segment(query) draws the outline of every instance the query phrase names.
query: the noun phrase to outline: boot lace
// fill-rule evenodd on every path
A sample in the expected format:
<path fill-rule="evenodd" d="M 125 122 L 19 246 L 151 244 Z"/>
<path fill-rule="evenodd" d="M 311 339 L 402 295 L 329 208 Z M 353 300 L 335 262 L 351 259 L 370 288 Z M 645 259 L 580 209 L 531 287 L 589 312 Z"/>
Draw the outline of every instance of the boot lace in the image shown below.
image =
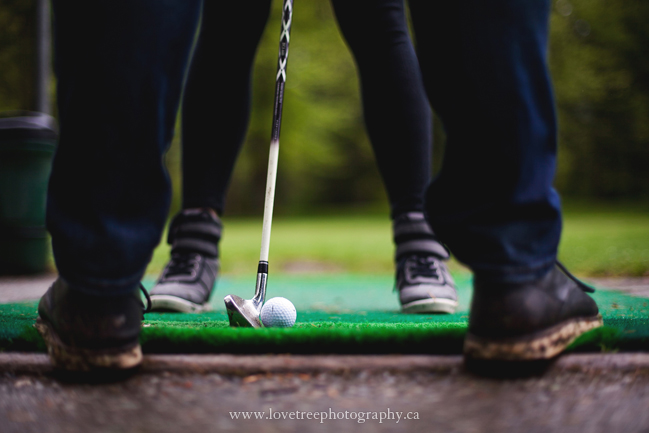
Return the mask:
<path fill-rule="evenodd" d="M 596 290 L 592 287 L 584 283 L 576 277 L 571 273 L 568 270 L 560 261 L 556 260 L 557 265 L 565 275 L 575 282 L 584 292 L 590 293 L 594 293 Z"/>
<path fill-rule="evenodd" d="M 144 287 L 142 283 L 139 283 L 139 288 L 144 295 L 146 300 L 146 307 L 143 302 L 142 305 L 143 314 L 150 312 L 152 308 L 152 304 L 149 293 L 148 292 Z"/>

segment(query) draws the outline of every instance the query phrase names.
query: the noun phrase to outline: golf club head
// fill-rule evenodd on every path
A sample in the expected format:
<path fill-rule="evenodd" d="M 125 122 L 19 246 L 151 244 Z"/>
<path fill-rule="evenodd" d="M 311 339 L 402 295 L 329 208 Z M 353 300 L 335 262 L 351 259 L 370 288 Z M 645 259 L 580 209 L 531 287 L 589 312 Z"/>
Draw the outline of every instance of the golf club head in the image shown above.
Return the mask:
<path fill-rule="evenodd" d="M 252 300 L 245 300 L 236 295 L 227 295 L 224 299 L 231 327 L 245 327 L 260 328 L 262 325 L 259 316 L 260 312 L 257 308 L 255 302 Z"/>

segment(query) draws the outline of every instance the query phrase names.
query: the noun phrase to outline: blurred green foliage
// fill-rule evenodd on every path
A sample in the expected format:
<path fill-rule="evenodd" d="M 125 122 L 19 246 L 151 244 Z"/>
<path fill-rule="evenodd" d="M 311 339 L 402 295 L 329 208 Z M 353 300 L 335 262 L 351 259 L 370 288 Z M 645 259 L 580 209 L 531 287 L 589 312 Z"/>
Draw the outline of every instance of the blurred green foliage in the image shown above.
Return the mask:
<path fill-rule="evenodd" d="M 318 273 L 339 272 L 356 272 L 378 275 L 394 273 L 393 262 L 394 247 L 392 243 L 390 222 L 386 214 L 350 214 L 344 211 L 331 212 L 320 215 L 296 217 L 292 216 L 276 218 L 273 223 L 271 248 L 270 248 L 272 272 Z M 559 259 L 573 272 L 581 276 L 649 276 L 649 207 L 625 204 L 613 208 L 590 203 L 566 205 L 564 217 L 564 229 L 559 251 Z M 221 261 L 223 273 L 231 274 L 248 274 L 253 280 L 259 253 L 262 220 L 258 217 L 232 218 L 225 216 L 224 221 L 224 235 L 221 245 Z M 170 248 L 164 241 L 155 251 L 147 272 L 152 275 L 159 273 L 168 260 Z M 450 265 L 452 272 L 460 272 L 466 269 L 453 259 Z"/>
<path fill-rule="evenodd" d="M 556 0 L 551 25 L 550 63 L 556 90 L 559 119 L 560 160 L 556 186 L 565 194 L 599 198 L 638 197 L 648 198 L 649 194 L 649 82 L 649 2 L 641 0 Z"/>
<path fill-rule="evenodd" d="M 33 108 L 34 102 L 35 47 L 35 29 L 36 13 L 34 0 L 1 0 L 0 5 L 0 111 L 23 110 Z"/>
<path fill-rule="evenodd" d="M 649 3 L 645 0 L 554 0 L 552 13 L 550 59 L 558 106 L 560 154 L 556 185 L 564 195 L 601 199 L 646 199 L 649 195 L 649 73 Z M 385 204 L 385 195 L 363 124 L 358 82 L 353 60 L 338 31 L 328 0 L 296 2 L 293 23 L 283 121 L 276 204 L 277 214 L 309 213 L 326 206 Z M 255 66 L 253 106 L 250 126 L 243 151 L 236 167 L 228 197 L 227 214 L 259 214 L 263 202 L 280 22 L 281 1 L 275 0 L 271 18 L 259 48 Z M 3 0 L 0 4 L 0 110 L 31 109 L 33 102 L 32 70 L 33 62 L 34 0 Z M 177 133 L 166 160 L 174 183 L 174 210 L 179 208 L 181 183 L 179 140 Z M 443 152 L 443 132 L 437 121 L 435 157 Z"/>

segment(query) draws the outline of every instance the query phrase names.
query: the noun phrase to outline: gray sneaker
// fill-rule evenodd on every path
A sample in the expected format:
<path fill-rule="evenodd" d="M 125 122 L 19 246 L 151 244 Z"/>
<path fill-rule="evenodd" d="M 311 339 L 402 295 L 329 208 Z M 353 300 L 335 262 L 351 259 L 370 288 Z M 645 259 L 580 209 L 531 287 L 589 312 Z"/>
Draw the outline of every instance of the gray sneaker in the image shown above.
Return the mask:
<path fill-rule="evenodd" d="M 456 287 L 445 263 L 450 257 L 450 253 L 438 240 L 428 225 L 422 213 L 412 212 L 400 216 L 394 220 L 393 229 L 395 243 L 397 247 L 396 256 L 397 269 L 396 276 L 396 288 L 399 292 L 399 297 L 403 313 L 453 313 L 458 306 Z"/>
<path fill-rule="evenodd" d="M 208 211 L 204 210 L 185 210 L 175 217 L 169 230 L 168 243 L 172 245 L 171 258 L 157 282 L 150 292 L 152 311 L 186 312 L 188 313 L 210 311 L 209 299 L 214 287 L 219 272 L 218 245 L 221 235 L 221 222 Z"/>

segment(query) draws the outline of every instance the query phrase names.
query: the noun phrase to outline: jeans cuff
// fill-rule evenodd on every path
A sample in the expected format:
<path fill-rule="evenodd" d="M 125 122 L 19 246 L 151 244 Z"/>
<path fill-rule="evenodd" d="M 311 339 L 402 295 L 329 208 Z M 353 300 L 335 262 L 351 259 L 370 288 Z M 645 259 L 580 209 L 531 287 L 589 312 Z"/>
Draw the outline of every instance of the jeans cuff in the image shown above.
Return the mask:
<path fill-rule="evenodd" d="M 485 266 L 473 265 L 471 268 L 475 276 L 477 276 L 483 281 L 488 281 L 498 283 L 522 283 L 534 281 L 540 279 L 544 276 L 555 266 L 556 258 L 555 257 L 542 262 L 538 262 L 530 266 L 525 266 L 515 265 L 496 267 L 491 265 Z"/>
<path fill-rule="evenodd" d="M 120 296 L 132 294 L 138 287 L 143 276 L 143 272 L 135 276 L 114 280 L 85 278 L 61 273 L 59 275 L 73 290 L 93 296 Z"/>

